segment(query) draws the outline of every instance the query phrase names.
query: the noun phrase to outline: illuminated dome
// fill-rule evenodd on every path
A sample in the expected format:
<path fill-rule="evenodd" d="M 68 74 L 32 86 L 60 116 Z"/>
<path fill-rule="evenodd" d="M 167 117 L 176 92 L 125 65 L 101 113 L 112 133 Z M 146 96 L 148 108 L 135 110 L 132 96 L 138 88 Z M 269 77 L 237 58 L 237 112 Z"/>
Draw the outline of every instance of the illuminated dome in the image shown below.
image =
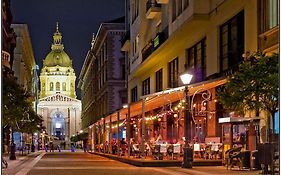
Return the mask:
<path fill-rule="evenodd" d="M 67 54 L 62 50 L 58 51 L 52 50 L 46 57 L 46 58 L 43 63 L 44 66 L 50 67 L 57 66 L 57 65 L 63 67 L 72 67 L 72 62 Z"/>
<path fill-rule="evenodd" d="M 48 67 L 60 66 L 63 67 L 72 67 L 72 61 L 66 53 L 65 54 L 64 47 L 61 41 L 62 41 L 62 36 L 58 29 L 58 22 L 57 24 L 56 31 L 53 36 L 53 43 L 51 47 L 51 52 L 48 54 L 43 62 L 43 67 L 47 66 Z"/>

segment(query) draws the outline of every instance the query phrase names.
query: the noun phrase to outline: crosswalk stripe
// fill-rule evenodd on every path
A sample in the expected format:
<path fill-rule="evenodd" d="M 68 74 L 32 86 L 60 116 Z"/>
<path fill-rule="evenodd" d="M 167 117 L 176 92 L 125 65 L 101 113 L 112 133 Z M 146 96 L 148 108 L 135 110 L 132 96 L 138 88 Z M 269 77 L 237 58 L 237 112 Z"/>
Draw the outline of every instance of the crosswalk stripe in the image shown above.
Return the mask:
<path fill-rule="evenodd" d="M 45 154 L 46 153 L 43 153 L 38 156 L 31 162 L 25 166 L 26 167 L 22 169 L 17 173 L 14 175 L 26 175 L 32 168 Z"/>

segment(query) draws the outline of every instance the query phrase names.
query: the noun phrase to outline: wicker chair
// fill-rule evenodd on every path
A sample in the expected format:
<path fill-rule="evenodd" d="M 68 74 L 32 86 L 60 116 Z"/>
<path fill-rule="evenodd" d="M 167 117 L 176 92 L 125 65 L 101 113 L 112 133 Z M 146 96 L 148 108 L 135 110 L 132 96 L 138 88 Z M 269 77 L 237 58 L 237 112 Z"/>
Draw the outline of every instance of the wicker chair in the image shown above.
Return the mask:
<path fill-rule="evenodd" d="M 240 170 L 241 166 L 241 151 L 242 147 L 237 147 L 230 149 L 225 152 L 226 164 L 228 170 L 229 165 L 230 166 L 230 170 L 233 166 L 238 166 Z"/>

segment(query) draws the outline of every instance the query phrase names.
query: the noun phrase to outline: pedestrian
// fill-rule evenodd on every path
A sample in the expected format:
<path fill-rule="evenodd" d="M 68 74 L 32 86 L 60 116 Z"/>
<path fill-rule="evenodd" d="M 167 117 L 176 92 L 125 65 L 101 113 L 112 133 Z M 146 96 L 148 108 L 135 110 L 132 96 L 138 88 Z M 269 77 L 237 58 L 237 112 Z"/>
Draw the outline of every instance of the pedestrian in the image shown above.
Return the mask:
<path fill-rule="evenodd" d="M 50 142 L 50 152 L 54 152 L 54 146 L 52 142 Z"/>
<path fill-rule="evenodd" d="M 61 152 L 61 149 L 59 143 L 57 146 L 58 151 Z"/>
<path fill-rule="evenodd" d="M 87 150 L 87 145 L 85 144 L 83 144 L 83 149 L 85 153 Z"/>
<path fill-rule="evenodd" d="M 48 143 L 46 143 L 45 146 L 45 151 L 48 152 Z"/>
<path fill-rule="evenodd" d="M 71 152 L 75 152 L 75 148 L 73 143 L 71 143 Z"/>

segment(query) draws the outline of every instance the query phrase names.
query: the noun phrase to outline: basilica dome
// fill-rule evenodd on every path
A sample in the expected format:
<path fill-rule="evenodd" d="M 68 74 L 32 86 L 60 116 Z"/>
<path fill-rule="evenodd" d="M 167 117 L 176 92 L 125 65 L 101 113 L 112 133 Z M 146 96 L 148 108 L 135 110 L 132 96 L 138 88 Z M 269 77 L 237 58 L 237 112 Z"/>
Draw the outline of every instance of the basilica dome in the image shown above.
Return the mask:
<path fill-rule="evenodd" d="M 51 48 L 51 52 L 49 53 L 48 54 L 43 62 L 43 67 L 52 67 L 56 66 L 67 67 L 72 67 L 72 61 L 69 56 L 68 56 L 64 50 L 64 47 L 62 43 L 62 36 L 58 28 L 58 22 L 57 24 L 56 31 L 53 36 L 53 42 Z"/>
<path fill-rule="evenodd" d="M 63 67 L 72 67 L 72 62 L 68 55 L 64 52 L 66 51 L 60 50 L 52 50 L 46 57 L 43 63 L 44 66 L 50 67 L 57 66 L 57 65 Z"/>

